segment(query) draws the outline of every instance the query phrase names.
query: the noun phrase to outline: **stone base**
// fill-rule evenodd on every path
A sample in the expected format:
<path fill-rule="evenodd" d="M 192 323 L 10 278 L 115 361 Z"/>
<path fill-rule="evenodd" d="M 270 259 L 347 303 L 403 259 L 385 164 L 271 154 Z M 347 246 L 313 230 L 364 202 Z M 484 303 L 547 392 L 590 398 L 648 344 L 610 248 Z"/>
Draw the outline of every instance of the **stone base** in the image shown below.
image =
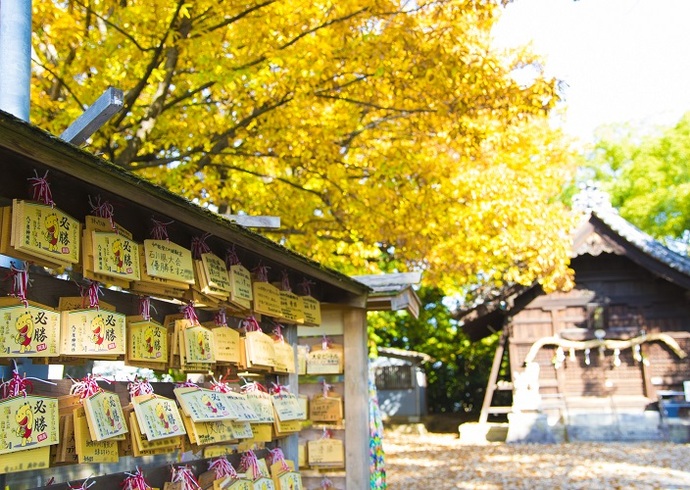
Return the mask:
<path fill-rule="evenodd" d="M 505 442 L 508 430 L 508 424 L 492 423 L 464 423 L 458 426 L 460 442 L 464 444 L 486 444 L 492 442 Z"/>
<path fill-rule="evenodd" d="M 511 443 L 553 443 L 557 442 L 548 423 L 546 415 L 539 413 L 511 413 L 507 415 L 509 421 L 506 442 Z"/>

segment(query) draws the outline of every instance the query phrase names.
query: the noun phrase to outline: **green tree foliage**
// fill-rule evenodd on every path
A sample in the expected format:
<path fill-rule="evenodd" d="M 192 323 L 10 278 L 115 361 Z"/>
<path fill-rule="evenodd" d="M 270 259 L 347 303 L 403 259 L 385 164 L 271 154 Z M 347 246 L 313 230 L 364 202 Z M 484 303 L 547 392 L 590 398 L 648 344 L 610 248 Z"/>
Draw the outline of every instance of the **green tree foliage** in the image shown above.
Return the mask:
<path fill-rule="evenodd" d="M 686 113 L 676 125 L 653 135 L 640 135 L 629 129 L 619 127 L 609 131 L 598 141 L 594 155 L 594 166 L 597 178 L 603 183 L 611 198 L 611 203 L 623 217 L 657 238 L 682 238 L 690 229 L 690 113 Z"/>
<path fill-rule="evenodd" d="M 432 287 L 421 287 L 418 292 L 423 304 L 418 320 L 405 313 L 381 312 L 369 315 L 370 340 L 374 351 L 376 344 L 423 352 L 433 357 L 433 361 L 424 365 L 428 383 L 427 393 L 429 410 L 433 413 L 463 413 L 467 418 L 478 417 L 498 337 L 495 335 L 478 342 L 471 343 L 452 316 L 451 311 L 443 304 L 444 293 L 441 289 Z"/>

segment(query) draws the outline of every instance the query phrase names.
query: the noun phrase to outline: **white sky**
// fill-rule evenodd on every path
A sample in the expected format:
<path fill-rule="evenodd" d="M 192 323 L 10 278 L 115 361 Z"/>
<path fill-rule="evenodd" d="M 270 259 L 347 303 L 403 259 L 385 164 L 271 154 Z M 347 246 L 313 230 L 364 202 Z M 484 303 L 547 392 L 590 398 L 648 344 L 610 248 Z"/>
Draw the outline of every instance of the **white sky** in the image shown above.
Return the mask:
<path fill-rule="evenodd" d="M 567 108 L 564 128 L 570 134 L 591 141 L 595 129 L 602 124 L 625 122 L 648 125 L 656 124 L 673 125 L 690 107 L 690 0 L 516 0 L 506 8 L 494 33 L 498 46 L 522 45 L 532 42 L 534 51 L 545 56 L 547 73 L 565 81 L 569 85 L 565 93 Z"/>

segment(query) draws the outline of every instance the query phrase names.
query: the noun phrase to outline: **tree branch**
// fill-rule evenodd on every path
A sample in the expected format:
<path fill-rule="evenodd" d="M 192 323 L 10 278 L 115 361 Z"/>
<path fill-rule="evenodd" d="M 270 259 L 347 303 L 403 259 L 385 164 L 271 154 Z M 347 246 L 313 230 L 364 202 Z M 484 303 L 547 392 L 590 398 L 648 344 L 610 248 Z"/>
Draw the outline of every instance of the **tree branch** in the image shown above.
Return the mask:
<path fill-rule="evenodd" d="M 245 17 L 253 12 L 269 5 L 275 2 L 277 0 L 267 0 L 263 2 L 253 6 L 242 12 L 234 16 L 225 19 L 221 22 L 204 30 L 208 32 L 211 32 L 224 27 L 233 23 Z M 198 37 L 202 34 L 196 34 L 192 38 Z"/>
<path fill-rule="evenodd" d="M 44 69 L 54 77 L 65 89 L 79 106 L 80 108 L 84 109 L 86 106 L 80 100 L 75 93 L 69 87 L 63 78 L 59 76 L 56 72 L 44 64 L 39 60 L 33 57 L 32 60 L 37 65 Z"/>
<path fill-rule="evenodd" d="M 152 47 L 146 48 L 139 44 L 137 40 L 130 34 L 126 31 L 115 24 L 111 22 L 105 17 L 101 15 L 94 10 L 89 6 L 82 3 L 77 0 L 74 0 L 76 4 L 80 5 L 82 7 L 122 35 L 135 45 L 136 48 L 143 52 L 154 50 L 155 48 Z"/>
<path fill-rule="evenodd" d="M 147 66 L 144 74 L 139 80 L 134 88 L 128 91 L 124 98 L 123 107 L 118 116 L 113 120 L 112 125 L 118 127 L 130 111 L 134 104 L 148 84 L 148 80 L 156 66 L 160 65 L 160 60 L 168 37 L 172 31 L 183 4 L 185 0 L 178 0 L 177 8 L 159 44 L 155 49 L 152 58 Z"/>
<path fill-rule="evenodd" d="M 405 113 L 432 113 L 437 111 L 429 109 L 409 109 L 393 107 L 387 107 L 376 104 L 370 102 L 362 101 L 346 97 L 322 94 L 316 94 L 317 97 L 338 100 L 376 109 L 381 110 L 398 112 Z"/>

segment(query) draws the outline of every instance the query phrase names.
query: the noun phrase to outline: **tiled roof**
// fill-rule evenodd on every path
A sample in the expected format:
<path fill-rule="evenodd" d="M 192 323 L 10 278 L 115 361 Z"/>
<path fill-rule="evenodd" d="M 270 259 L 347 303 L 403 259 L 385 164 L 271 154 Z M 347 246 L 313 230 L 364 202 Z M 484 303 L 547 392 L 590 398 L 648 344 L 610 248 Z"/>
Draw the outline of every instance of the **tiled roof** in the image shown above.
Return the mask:
<path fill-rule="evenodd" d="M 623 218 L 615 212 L 604 212 L 598 211 L 592 213 L 594 218 L 597 218 L 605 225 L 627 242 L 649 256 L 654 258 L 671 268 L 679 272 L 690 276 L 690 257 L 684 256 L 673 251 L 662 244 L 646 233 L 642 231 Z"/>

